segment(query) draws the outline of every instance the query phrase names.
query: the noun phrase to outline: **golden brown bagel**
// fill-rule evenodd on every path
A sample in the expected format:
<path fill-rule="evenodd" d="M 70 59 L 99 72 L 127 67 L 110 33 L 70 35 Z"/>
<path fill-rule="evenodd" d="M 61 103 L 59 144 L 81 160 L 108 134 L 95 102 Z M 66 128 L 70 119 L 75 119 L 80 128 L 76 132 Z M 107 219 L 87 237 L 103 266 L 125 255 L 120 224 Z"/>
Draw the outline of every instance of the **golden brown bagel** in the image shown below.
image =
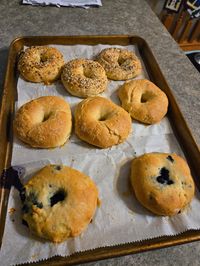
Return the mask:
<path fill-rule="evenodd" d="M 92 97 L 86 99 L 79 103 L 76 109 L 75 114 L 75 131 L 79 138 L 91 144 L 101 148 L 106 148 L 123 142 L 128 136 L 131 130 L 131 119 L 129 114 L 123 109 L 109 100 L 105 98 L 101 97 Z"/>
<path fill-rule="evenodd" d="M 45 46 L 32 46 L 34 47 L 27 48 L 20 56 L 18 64 L 18 69 L 20 73 L 26 81 L 27 80 L 33 82 L 42 82 L 46 84 L 52 83 L 54 81 L 60 78 L 61 69 L 64 64 L 63 56 L 56 48 Z"/>
<path fill-rule="evenodd" d="M 61 242 L 70 237 L 77 236 L 85 230 L 94 215 L 96 209 L 98 197 L 98 191 L 94 182 L 86 175 L 76 170 L 63 165 L 47 165 L 30 179 L 21 192 L 21 199 L 23 203 L 22 213 L 23 211 L 23 218 L 27 223 L 30 229 L 34 234 L 54 242 Z"/>
<path fill-rule="evenodd" d="M 112 80 L 125 80 L 136 77 L 137 76 L 141 73 L 141 65 L 140 61 L 134 53 L 126 49 L 116 48 L 107 48 L 103 50 L 102 50 L 99 55 L 98 54 L 97 60 L 104 68 L 106 72 L 107 77 Z"/>
<path fill-rule="evenodd" d="M 33 147 L 44 148 L 51 148 L 63 145 L 68 139 L 70 135 L 72 125 L 71 116 L 71 111 L 69 105 L 66 101 L 59 97 L 55 96 L 44 96 L 31 101 L 25 104 L 17 111 L 16 116 L 14 122 L 14 130 L 16 134 L 19 139 Z"/>
<path fill-rule="evenodd" d="M 102 92 L 106 89 L 107 85 L 107 78 L 104 70 L 102 66 L 97 62 L 91 60 L 85 59 L 74 59 L 65 64 L 62 71 L 61 78 L 63 84 L 66 90 L 72 95 L 85 98 L 90 96 L 94 96 Z"/>
<path fill-rule="evenodd" d="M 148 209 L 154 213 L 158 215 L 170 216 L 178 213 L 184 209 L 191 201 L 194 195 L 195 189 L 193 179 L 191 175 L 190 170 L 186 162 L 179 156 L 175 154 L 159 153 L 148 153 L 150 154 L 145 154 L 137 158 L 133 159 L 132 163 L 131 172 L 131 181 L 136 197 L 141 204 Z"/>
<path fill-rule="evenodd" d="M 148 80 L 131 80 L 133 81 L 126 82 L 121 86 L 118 92 L 119 97 L 122 103 L 123 108 L 130 113 L 131 117 L 141 122 L 148 124 L 153 124 L 158 122 L 164 117 L 167 112 L 168 106 L 168 99 L 164 92 L 160 90 L 157 86 Z"/>

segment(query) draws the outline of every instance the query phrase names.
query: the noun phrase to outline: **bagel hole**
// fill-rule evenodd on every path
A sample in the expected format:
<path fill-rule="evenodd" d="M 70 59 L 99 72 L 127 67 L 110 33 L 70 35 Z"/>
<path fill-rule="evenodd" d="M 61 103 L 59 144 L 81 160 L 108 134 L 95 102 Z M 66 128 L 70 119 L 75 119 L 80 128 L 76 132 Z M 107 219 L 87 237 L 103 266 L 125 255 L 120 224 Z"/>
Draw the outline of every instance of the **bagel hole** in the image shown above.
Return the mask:
<path fill-rule="evenodd" d="M 58 189 L 60 190 L 56 191 L 52 197 L 50 197 L 50 203 L 51 207 L 52 207 L 59 202 L 63 201 L 66 197 L 67 195 L 67 193 L 62 189 Z"/>
<path fill-rule="evenodd" d="M 103 115 L 105 116 L 101 116 L 98 120 L 99 121 L 103 121 L 107 120 L 107 115 Z"/>
<path fill-rule="evenodd" d="M 112 118 L 115 113 L 116 112 L 111 111 L 109 112 L 105 112 L 105 111 L 99 114 L 98 122 L 99 121 L 105 121 L 111 118 Z"/>
<path fill-rule="evenodd" d="M 87 69 L 85 69 L 84 68 L 83 73 L 86 78 L 92 78 L 93 77 L 92 74 L 91 70 Z"/>
<path fill-rule="evenodd" d="M 44 116 L 42 122 L 44 122 L 48 120 L 50 118 L 51 114 L 52 113 L 46 113 L 48 114 L 44 114 Z"/>
<path fill-rule="evenodd" d="M 118 63 L 120 67 L 126 60 L 122 58 L 118 58 Z"/>
<path fill-rule="evenodd" d="M 40 63 L 44 63 L 49 60 L 49 56 L 45 53 L 41 53 L 43 54 L 40 54 Z"/>
<path fill-rule="evenodd" d="M 144 93 L 143 95 L 142 93 L 141 99 L 141 103 L 146 103 L 148 101 L 149 97 L 150 96 L 146 93 Z"/>
<path fill-rule="evenodd" d="M 148 91 L 144 92 L 141 96 L 141 100 L 140 101 L 141 103 L 145 103 L 150 100 L 154 98 L 155 96 L 155 94 L 150 91 Z"/>

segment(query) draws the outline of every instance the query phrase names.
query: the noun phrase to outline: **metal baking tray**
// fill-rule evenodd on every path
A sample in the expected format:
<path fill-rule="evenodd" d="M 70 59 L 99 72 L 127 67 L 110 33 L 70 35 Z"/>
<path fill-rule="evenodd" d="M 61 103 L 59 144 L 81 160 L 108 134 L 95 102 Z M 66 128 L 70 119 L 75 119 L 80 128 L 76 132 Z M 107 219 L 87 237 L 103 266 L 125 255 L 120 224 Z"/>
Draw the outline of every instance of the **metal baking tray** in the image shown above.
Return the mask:
<path fill-rule="evenodd" d="M 168 116 L 175 135 L 184 153 L 190 167 L 197 186 L 199 189 L 197 176 L 200 176 L 200 154 L 199 149 L 187 125 L 176 101 L 148 45 L 145 40 L 137 36 L 118 35 L 116 36 L 47 36 L 21 37 L 17 38 L 11 43 L 9 51 L 7 68 L 5 78 L 0 113 L 0 169 L 1 175 L 0 198 L 0 243 L 1 245 L 5 224 L 5 220 L 10 187 L 12 183 L 12 177 L 8 175 L 6 170 L 10 167 L 12 152 L 12 142 L 13 138 L 12 123 L 14 115 L 14 108 L 17 97 L 17 88 L 16 90 L 17 76 L 16 65 L 20 51 L 22 50 L 24 46 L 45 45 L 55 44 L 68 45 L 82 44 L 87 45 L 107 44 L 114 45 L 136 45 L 147 70 L 150 80 L 163 89 L 163 91 L 168 95 L 169 103 Z M 200 230 L 190 230 L 175 236 L 164 236 L 131 243 L 108 247 L 99 248 L 88 251 L 76 253 L 68 257 L 63 257 L 57 256 L 47 260 L 40 262 L 22 265 L 69 265 L 109 258 L 141 252 L 185 243 L 200 240 Z"/>

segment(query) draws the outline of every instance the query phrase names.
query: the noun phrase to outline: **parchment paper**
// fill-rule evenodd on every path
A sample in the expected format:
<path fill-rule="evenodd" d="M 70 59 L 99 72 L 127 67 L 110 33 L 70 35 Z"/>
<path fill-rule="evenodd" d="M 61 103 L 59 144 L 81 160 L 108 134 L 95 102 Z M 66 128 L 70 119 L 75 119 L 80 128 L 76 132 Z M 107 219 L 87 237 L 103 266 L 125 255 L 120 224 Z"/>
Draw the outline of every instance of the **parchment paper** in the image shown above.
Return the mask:
<path fill-rule="evenodd" d="M 161 122 L 155 125 L 146 126 L 133 121 L 132 126 L 132 132 L 128 138 L 124 143 L 108 149 L 98 149 L 78 139 L 73 132 L 71 138 L 63 147 L 49 150 L 35 149 L 28 147 L 14 137 L 12 165 L 19 165 L 25 167 L 26 172 L 21 181 L 26 182 L 37 170 L 50 163 L 64 164 L 81 171 L 88 175 L 94 180 L 98 187 L 100 197 L 102 204 L 97 210 L 94 218 L 92 222 L 81 236 L 68 240 L 60 244 L 55 244 L 43 241 L 30 233 L 28 228 L 21 224 L 21 204 L 18 191 L 12 189 L 9 197 L 8 210 L 2 248 L 0 257 L 1 265 L 9 265 L 21 263 L 37 261 L 51 257 L 55 255 L 67 256 L 76 252 L 94 249 L 98 247 L 110 246 L 152 238 L 165 235 L 175 235 L 189 229 L 200 229 L 200 210 L 199 194 L 197 191 L 194 199 L 186 211 L 173 217 L 159 217 L 152 214 L 141 206 L 134 197 L 129 181 L 131 160 L 136 156 L 149 152 L 174 152 L 182 156 L 183 154 L 166 116 Z M 26 102 L 38 97 L 46 95 L 59 95 L 65 98 L 70 104 L 73 112 L 76 105 L 81 99 L 69 95 L 65 90 L 60 82 L 53 85 L 45 86 L 41 84 L 34 84 L 23 80 L 19 77 L 17 86 L 18 94 L 18 100 L 16 104 L 16 109 Z M 66 61 L 79 57 L 89 58 L 92 59 L 102 49 L 111 46 L 105 45 L 87 46 L 83 45 L 67 46 L 51 45 L 57 47 L 64 55 Z M 120 105 L 116 92 L 118 86 L 124 82 L 110 81 L 107 91 L 101 95 L 108 98 Z M 143 63 L 143 72 L 137 79 L 148 78 L 148 77 Z M 140 57 L 137 47 L 132 46 L 126 46 L 127 49 L 132 50 Z M 9 213 L 10 208 L 14 208 L 15 212 Z"/>

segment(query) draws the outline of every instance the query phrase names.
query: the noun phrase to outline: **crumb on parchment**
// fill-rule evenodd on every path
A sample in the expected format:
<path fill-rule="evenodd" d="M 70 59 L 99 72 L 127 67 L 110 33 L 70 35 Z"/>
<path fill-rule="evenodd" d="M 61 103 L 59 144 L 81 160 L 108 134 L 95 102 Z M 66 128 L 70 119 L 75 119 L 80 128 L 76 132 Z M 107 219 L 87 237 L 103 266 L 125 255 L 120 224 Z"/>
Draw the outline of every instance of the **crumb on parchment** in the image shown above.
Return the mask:
<path fill-rule="evenodd" d="M 9 214 L 13 214 L 16 210 L 15 208 L 10 208 L 8 212 Z"/>

